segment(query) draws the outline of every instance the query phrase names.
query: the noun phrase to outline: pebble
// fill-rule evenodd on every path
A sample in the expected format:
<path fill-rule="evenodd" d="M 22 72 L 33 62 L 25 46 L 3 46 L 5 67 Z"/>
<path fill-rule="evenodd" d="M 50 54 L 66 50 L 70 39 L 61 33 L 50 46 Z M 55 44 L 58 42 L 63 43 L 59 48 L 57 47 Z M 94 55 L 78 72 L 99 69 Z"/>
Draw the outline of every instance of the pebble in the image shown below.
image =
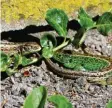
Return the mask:
<path fill-rule="evenodd" d="M 15 84 L 15 81 L 13 76 L 10 77 L 12 83 Z"/>
<path fill-rule="evenodd" d="M 90 85 L 88 89 L 91 93 L 95 93 L 94 92 L 95 87 L 91 85 Z"/>
<path fill-rule="evenodd" d="M 15 73 L 14 77 L 15 76 L 17 78 L 21 76 L 21 74 L 22 73 L 19 72 Z"/>
<path fill-rule="evenodd" d="M 85 77 L 81 77 L 77 79 L 76 82 L 82 89 L 83 86 L 84 88 L 87 83 L 88 83 Z"/>

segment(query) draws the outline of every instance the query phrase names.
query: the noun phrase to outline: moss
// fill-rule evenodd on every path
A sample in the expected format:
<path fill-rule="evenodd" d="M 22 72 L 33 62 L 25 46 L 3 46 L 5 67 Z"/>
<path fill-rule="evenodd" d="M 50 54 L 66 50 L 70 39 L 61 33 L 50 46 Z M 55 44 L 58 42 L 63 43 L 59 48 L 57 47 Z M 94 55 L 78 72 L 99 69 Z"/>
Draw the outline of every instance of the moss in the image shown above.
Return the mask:
<path fill-rule="evenodd" d="M 2 20 L 4 20 L 8 22 L 12 21 L 13 20 L 18 20 L 22 18 L 23 19 L 32 19 L 37 20 L 44 19 L 45 14 L 47 9 L 52 8 L 59 8 L 65 10 L 65 12 L 69 14 L 74 12 L 76 10 L 83 5 L 83 7 L 87 8 L 88 7 L 92 5 L 93 6 L 99 7 L 98 8 L 98 12 L 103 12 L 109 10 L 111 6 L 111 3 L 108 2 L 111 0 L 93 0 L 91 3 L 91 0 L 85 0 L 87 1 L 81 0 L 2 0 L 1 3 L 1 14 Z"/>

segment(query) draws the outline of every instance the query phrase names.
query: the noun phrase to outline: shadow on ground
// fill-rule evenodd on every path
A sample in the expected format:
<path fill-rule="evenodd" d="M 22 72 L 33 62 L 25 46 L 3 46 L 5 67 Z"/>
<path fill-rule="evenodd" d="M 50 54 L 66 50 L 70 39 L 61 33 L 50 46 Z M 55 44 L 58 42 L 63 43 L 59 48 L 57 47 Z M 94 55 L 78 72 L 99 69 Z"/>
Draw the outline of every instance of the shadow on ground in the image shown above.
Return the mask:
<path fill-rule="evenodd" d="M 32 33 L 36 33 L 48 31 L 49 33 L 49 31 L 53 31 L 52 27 L 49 25 L 44 26 L 40 26 L 30 25 L 31 26 L 27 26 L 26 28 L 19 30 L 10 31 L 6 32 L 2 32 L 1 35 L 1 40 L 6 39 L 4 40 L 8 40 L 14 42 L 23 42 L 28 41 L 26 42 L 31 41 L 37 41 L 38 39 L 28 34 Z M 66 29 L 71 29 L 75 31 L 76 30 L 77 31 L 80 27 L 79 23 L 75 20 L 71 20 L 68 24 L 68 28 Z"/>

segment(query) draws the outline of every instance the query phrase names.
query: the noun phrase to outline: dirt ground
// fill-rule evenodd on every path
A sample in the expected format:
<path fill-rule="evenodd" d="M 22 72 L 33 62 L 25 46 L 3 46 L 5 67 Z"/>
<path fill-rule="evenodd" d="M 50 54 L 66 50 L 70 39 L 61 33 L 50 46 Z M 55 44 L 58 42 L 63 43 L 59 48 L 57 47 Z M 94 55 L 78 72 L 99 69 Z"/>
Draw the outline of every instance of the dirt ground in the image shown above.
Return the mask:
<path fill-rule="evenodd" d="M 1 76 L 1 102 L 6 101 L 4 108 L 19 108 L 22 106 L 25 99 L 25 98 L 32 89 L 33 87 L 37 87 L 41 85 L 47 86 L 46 87 L 48 91 L 48 95 L 55 94 L 53 93 L 58 93 L 63 95 L 67 97 L 75 108 L 105 108 L 105 106 L 109 99 L 112 99 L 112 87 L 107 85 L 108 86 L 104 86 L 96 84 L 88 83 L 85 77 L 83 77 L 83 76 L 77 79 L 67 79 L 58 76 L 48 69 L 47 66 L 43 60 L 42 62 L 37 64 L 38 65 L 31 65 L 29 70 L 30 74 L 28 77 L 25 77 L 22 72 L 18 72 L 13 75 L 9 77 L 4 74 L 6 73 L 2 73 Z M 87 37 L 84 43 L 89 49 L 91 51 L 95 54 L 101 55 L 110 56 L 112 57 L 112 44 L 109 44 L 108 38 L 102 35 L 96 30 L 91 30 L 87 33 Z M 34 37 L 40 37 L 40 36 L 42 32 L 40 34 L 36 33 L 36 30 L 39 28 L 32 29 L 32 27 L 30 28 L 20 30 L 5 32 L 2 33 L 2 41 L 6 40 L 15 41 L 16 40 L 16 36 L 20 36 L 20 40 L 22 40 L 21 36 L 26 35 L 26 34 L 31 37 L 34 41 Z M 72 44 L 65 48 L 71 50 L 76 50 L 74 46 Z M 75 33 L 74 31 L 70 29 L 68 35 L 68 36 L 72 36 L 76 34 Z M 47 103 L 45 107 L 46 108 L 53 108 L 53 105 L 49 103 Z M 45 31 L 50 32 L 52 33 L 52 30 Z M 28 38 L 24 38 L 27 40 L 28 40 Z M 27 70 L 27 67 L 26 69 L 23 70 Z M 49 28 L 50 27 L 46 28 L 49 29 Z M 12 38 L 9 37 L 12 36 Z M 42 28 L 40 29 L 41 30 L 42 30 Z"/>

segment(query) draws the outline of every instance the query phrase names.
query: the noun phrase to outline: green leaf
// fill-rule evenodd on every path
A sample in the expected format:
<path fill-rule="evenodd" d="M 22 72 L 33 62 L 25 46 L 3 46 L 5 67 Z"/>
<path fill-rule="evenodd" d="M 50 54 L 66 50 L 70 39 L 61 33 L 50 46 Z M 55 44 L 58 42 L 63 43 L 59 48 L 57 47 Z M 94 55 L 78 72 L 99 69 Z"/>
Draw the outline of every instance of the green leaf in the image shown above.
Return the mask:
<path fill-rule="evenodd" d="M 95 24 L 95 22 L 93 22 L 92 18 L 89 16 L 83 8 L 80 8 L 78 16 L 78 22 L 80 23 L 81 27 L 85 28 L 86 30 L 94 26 Z"/>
<path fill-rule="evenodd" d="M 55 95 L 51 96 L 49 99 L 48 97 L 48 101 L 52 102 L 56 107 L 57 108 L 73 108 L 72 104 L 70 103 L 68 99 L 61 95 Z"/>
<path fill-rule="evenodd" d="M 106 104 L 106 108 L 112 108 L 112 100 L 108 100 L 110 101 Z"/>
<path fill-rule="evenodd" d="M 22 66 L 26 66 L 36 62 L 38 61 L 38 60 L 37 56 L 36 58 L 32 57 L 31 58 L 27 58 L 24 56 L 22 56 L 22 64 L 21 62 Z"/>
<path fill-rule="evenodd" d="M 85 34 L 86 30 L 84 28 L 80 28 L 77 33 L 76 33 L 72 42 L 73 45 L 77 48 L 79 48 L 82 44 L 84 41 L 86 37 Z"/>
<path fill-rule="evenodd" d="M 14 69 L 8 68 L 6 70 L 7 75 L 10 76 L 15 73 L 18 72 L 18 69 Z"/>
<path fill-rule="evenodd" d="M 96 27 L 97 25 L 97 29 L 100 30 L 98 31 L 104 35 L 108 35 L 108 32 L 112 30 L 112 13 L 108 12 L 106 12 L 101 16 L 100 17 L 98 21 Z"/>
<path fill-rule="evenodd" d="M 34 88 L 30 94 L 26 97 L 23 108 L 44 108 L 44 107 L 46 100 L 47 96 L 47 92 L 44 86 L 41 86 L 37 88 Z"/>
<path fill-rule="evenodd" d="M 47 58 L 51 58 L 53 55 L 53 49 L 48 47 L 44 47 L 42 51 L 42 53 L 43 57 Z"/>
<path fill-rule="evenodd" d="M 54 37 L 50 34 L 44 34 L 40 40 L 40 43 L 42 47 L 51 47 L 51 48 L 56 46 L 57 44 L 56 38 Z"/>
<path fill-rule="evenodd" d="M 12 59 L 14 59 L 12 61 L 14 62 L 13 66 L 14 68 L 12 69 L 17 69 L 18 67 L 22 62 L 22 56 L 19 54 L 15 54 Z"/>
<path fill-rule="evenodd" d="M 68 17 L 64 11 L 59 9 L 53 8 L 55 9 L 50 9 L 48 10 L 45 18 L 46 20 L 49 24 L 50 25 L 53 27 L 60 36 L 64 36 L 64 38 L 67 34 L 67 29 Z"/>
<path fill-rule="evenodd" d="M 22 59 L 21 55 L 17 54 L 13 55 L 13 56 L 8 59 L 10 59 L 10 63 L 7 69 L 6 70 L 7 75 L 10 76 L 15 73 L 18 72 L 18 69 L 17 69 L 20 64 L 21 64 L 22 60 Z M 13 68 L 12 65 L 10 68 L 10 64 L 13 64 Z"/>
<path fill-rule="evenodd" d="M 9 58 L 5 53 L 1 52 L 0 55 L 1 53 L 0 64 L 0 69 L 1 67 L 0 71 L 2 72 L 7 70 L 6 69 L 8 68 L 8 66 L 10 59 Z"/>

